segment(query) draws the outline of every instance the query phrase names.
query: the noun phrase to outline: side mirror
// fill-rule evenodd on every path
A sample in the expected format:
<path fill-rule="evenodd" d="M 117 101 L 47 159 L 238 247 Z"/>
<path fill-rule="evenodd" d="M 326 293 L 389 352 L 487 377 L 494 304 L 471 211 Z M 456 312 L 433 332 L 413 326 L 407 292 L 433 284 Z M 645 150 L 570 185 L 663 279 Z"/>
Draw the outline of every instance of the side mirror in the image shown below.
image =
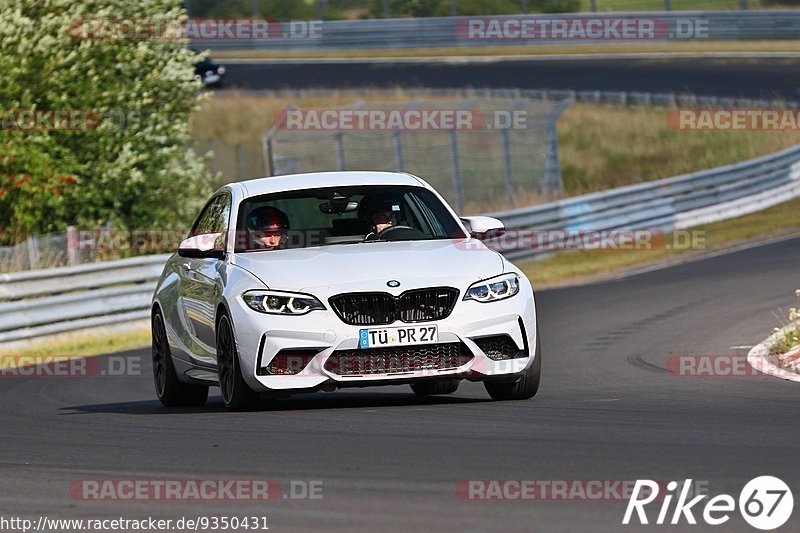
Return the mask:
<path fill-rule="evenodd" d="M 211 234 L 203 234 L 188 238 L 181 242 L 178 253 L 181 257 L 194 258 L 210 258 L 223 259 L 225 255 L 225 251 L 223 245 L 223 233 L 213 233 Z"/>
<path fill-rule="evenodd" d="M 481 216 L 472 216 L 468 217 L 462 217 L 461 220 L 469 231 L 471 237 L 482 240 L 499 237 L 506 233 L 504 224 L 499 220 L 491 217 Z"/>

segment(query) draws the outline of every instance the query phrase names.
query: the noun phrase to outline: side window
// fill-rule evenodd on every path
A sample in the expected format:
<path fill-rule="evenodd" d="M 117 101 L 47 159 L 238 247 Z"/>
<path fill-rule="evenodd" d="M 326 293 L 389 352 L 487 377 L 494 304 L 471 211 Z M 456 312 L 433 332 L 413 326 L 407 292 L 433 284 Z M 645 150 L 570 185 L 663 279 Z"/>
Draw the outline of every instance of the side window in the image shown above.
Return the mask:
<path fill-rule="evenodd" d="M 231 198 L 226 193 L 215 197 L 208 203 L 199 216 L 191 232 L 192 236 L 205 234 L 218 233 L 225 233 L 228 229 L 231 207 Z"/>

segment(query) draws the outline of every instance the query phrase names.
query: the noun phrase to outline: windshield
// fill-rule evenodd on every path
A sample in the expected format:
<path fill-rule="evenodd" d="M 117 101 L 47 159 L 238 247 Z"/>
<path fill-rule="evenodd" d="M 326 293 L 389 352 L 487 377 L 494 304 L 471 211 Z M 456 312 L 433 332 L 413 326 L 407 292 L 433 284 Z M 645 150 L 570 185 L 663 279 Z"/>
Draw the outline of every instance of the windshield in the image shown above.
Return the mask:
<path fill-rule="evenodd" d="M 406 241 L 461 238 L 467 237 L 457 221 L 442 202 L 430 191 L 422 187 L 399 186 L 351 186 L 349 187 L 323 188 L 265 195 L 248 198 L 241 203 L 238 218 L 236 252 L 243 252 L 402 240 Z"/>

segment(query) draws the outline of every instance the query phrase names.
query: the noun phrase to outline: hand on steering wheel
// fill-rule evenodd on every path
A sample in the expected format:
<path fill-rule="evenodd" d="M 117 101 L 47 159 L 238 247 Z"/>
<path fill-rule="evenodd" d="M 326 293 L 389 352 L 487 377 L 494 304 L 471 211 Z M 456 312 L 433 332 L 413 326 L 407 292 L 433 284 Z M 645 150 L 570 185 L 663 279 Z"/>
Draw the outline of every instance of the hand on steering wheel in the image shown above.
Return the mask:
<path fill-rule="evenodd" d="M 379 232 L 374 235 L 378 238 L 385 238 L 385 236 L 394 230 L 399 230 L 403 229 L 408 230 L 415 230 L 417 229 L 410 226 L 402 225 L 398 225 L 396 226 L 390 226 Z"/>

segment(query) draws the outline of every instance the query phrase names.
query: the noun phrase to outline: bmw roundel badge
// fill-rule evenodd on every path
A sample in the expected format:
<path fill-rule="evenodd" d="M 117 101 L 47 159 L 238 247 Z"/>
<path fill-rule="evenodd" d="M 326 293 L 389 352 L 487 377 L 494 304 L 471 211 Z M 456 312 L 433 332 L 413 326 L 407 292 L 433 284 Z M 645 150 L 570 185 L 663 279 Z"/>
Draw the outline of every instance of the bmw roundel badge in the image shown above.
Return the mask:
<path fill-rule="evenodd" d="M 400 282 L 396 280 L 390 280 L 387 282 L 387 286 L 393 288 L 399 287 L 400 286 Z"/>

